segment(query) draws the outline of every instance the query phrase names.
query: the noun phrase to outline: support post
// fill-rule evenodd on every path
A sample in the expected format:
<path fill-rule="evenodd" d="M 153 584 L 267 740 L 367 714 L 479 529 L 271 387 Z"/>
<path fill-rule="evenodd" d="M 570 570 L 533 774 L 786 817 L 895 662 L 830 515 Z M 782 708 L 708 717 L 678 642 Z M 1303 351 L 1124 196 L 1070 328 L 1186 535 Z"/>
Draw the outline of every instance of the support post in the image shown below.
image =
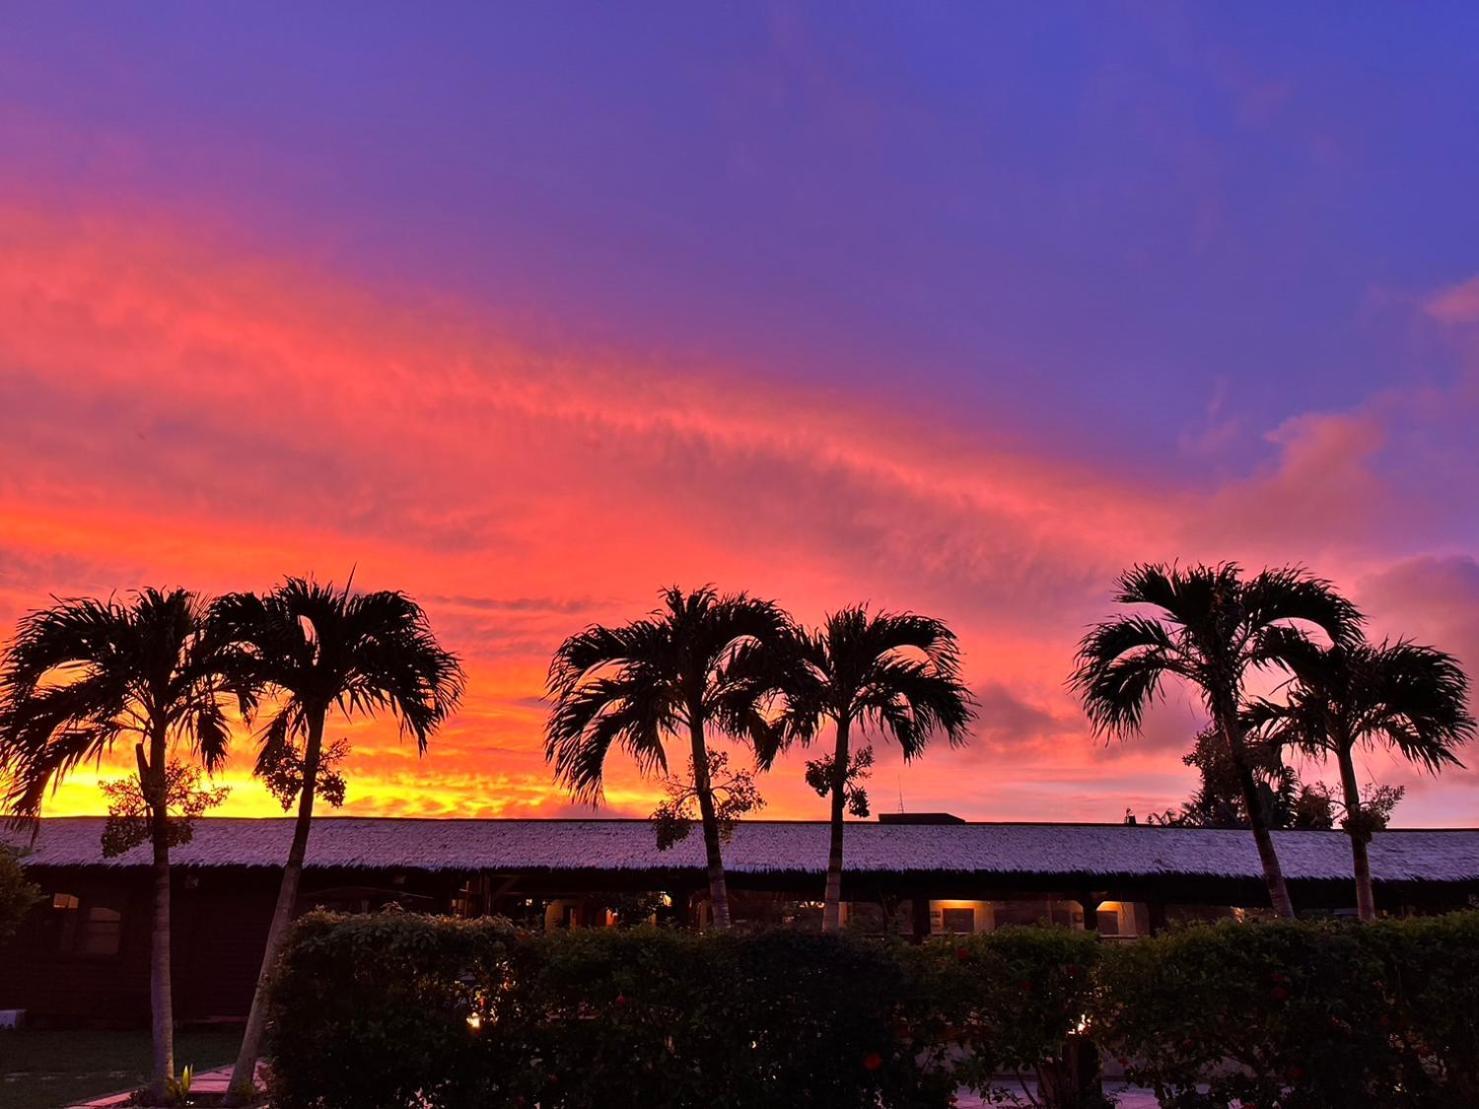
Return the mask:
<path fill-rule="evenodd" d="M 929 898 L 916 895 L 911 900 L 913 941 L 917 943 L 921 943 L 930 937 L 931 914 Z"/>
<path fill-rule="evenodd" d="M 1076 898 L 1082 906 L 1084 918 L 1084 927 L 1086 931 L 1098 933 L 1098 925 L 1097 914 L 1099 906 L 1103 899 L 1089 892 L 1081 892 Z"/>

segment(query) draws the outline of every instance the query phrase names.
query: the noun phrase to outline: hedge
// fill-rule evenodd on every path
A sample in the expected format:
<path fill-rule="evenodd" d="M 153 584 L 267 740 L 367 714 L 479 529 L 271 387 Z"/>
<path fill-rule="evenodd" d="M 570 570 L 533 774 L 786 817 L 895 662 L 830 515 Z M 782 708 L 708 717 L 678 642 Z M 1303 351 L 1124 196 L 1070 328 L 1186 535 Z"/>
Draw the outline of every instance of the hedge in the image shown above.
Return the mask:
<path fill-rule="evenodd" d="M 922 945 L 788 931 L 702 935 L 669 929 L 579 930 L 530 936 L 499 920 L 464 921 L 391 912 L 347 918 L 315 912 L 299 922 L 274 979 L 269 1032 L 274 1104 L 284 1108 L 539 1106 L 543 1109 L 745 1109 L 771 1105 L 928 1109 L 947 1106 L 959 1085 L 1004 1102 L 1001 1074 L 1035 1075 L 1053 1106 L 1083 1109 L 1105 1104 L 1089 1078 L 1098 1052 L 1122 1060 L 1130 1079 L 1151 1086 L 1167 1106 L 1276 1109 L 1365 1104 L 1435 1108 L 1479 1104 L 1479 1036 L 1473 1019 L 1479 994 L 1479 913 L 1358 926 L 1306 922 L 1197 926 L 1130 943 L 1099 944 L 1089 933 L 1027 927 Z"/>
<path fill-rule="evenodd" d="M 1451 1107 L 1479 1105 L 1479 1035 L 1475 1022 L 1479 998 L 1479 913 L 1358 925 L 1329 922 L 1238 924 L 1194 927 L 1116 948 L 1100 967 L 1094 1034 L 1103 1049 L 1124 1061 L 1130 1079 L 1152 1087 L 1164 1105 L 1184 1109 L 1227 1105 L 1236 1098 L 1245 1106 L 1287 1109 L 1356 1105 Z"/>

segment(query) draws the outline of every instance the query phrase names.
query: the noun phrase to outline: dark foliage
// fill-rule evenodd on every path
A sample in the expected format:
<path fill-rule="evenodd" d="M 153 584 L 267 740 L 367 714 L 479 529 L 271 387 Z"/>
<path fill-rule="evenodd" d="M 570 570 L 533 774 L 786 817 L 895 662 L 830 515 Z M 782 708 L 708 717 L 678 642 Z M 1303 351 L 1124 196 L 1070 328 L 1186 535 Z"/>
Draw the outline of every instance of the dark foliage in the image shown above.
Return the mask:
<path fill-rule="evenodd" d="M 1182 757 L 1183 763 L 1198 770 L 1202 781 L 1196 792 L 1179 809 L 1150 815 L 1149 823 L 1177 826 L 1219 828 L 1246 828 L 1250 826 L 1246 803 L 1225 744 L 1215 729 L 1210 728 L 1198 733 L 1192 750 Z M 1302 783 L 1294 770 L 1285 765 L 1278 745 L 1249 741 L 1245 747 L 1264 819 L 1270 828 L 1330 829 L 1334 823 L 1334 808 L 1329 792 L 1319 784 Z"/>
<path fill-rule="evenodd" d="M 944 1107 L 951 1077 L 921 1068 L 905 1014 L 915 995 L 911 977 L 893 948 L 842 937 L 779 931 L 746 936 L 644 928 L 521 935 L 500 922 L 463 922 L 393 913 L 350 918 L 313 914 L 300 921 L 273 988 L 269 1047 L 276 1077 L 274 1104 L 285 1107 L 514 1106 L 676 1109 L 699 1106 L 735 1109 L 775 1105 Z"/>
<path fill-rule="evenodd" d="M 1239 1099 L 1242 1104 L 1293 1109 L 1356 1105 L 1445 1109 L 1476 1104 L 1479 1040 L 1472 1019 L 1479 993 L 1472 969 L 1479 954 L 1479 914 L 1368 924 L 1278 922 L 1195 927 L 1116 948 L 1103 963 L 1094 1032 L 1104 1050 L 1127 1061 L 1131 1078 L 1152 1087 L 1165 1105 L 1179 1109 L 1212 1109 Z"/>
<path fill-rule="evenodd" d="M 6 846 L 0 844 L 0 944 L 11 936 L 41 895 L 40 888 L 28 880 L 15 852 Z"/>
<path fill-rule="evenodd" d="M 961 1084 L 1000 1104 L 1013 1096 L 1012 1072 L 1035 1077 L 1060 1093 L 1045 1104 L 1081 1109 L 1098 1104 L 1094 1093 L 1070 1090 L 1062 1076 L 1080 1048 L 1125 1060 L 1133 1079 L 1153 1087 L 1168 1107 L 1204 1109 L 1236 1102 L 1271 1109 L 1364 1105 L 1440 1109 L 1479 1104 L 1479 1029 L 1471 1017 L 1479 1000 L 1479 913 L 1355 925 L 1313 922 L 1196 926 L 1128 944 L 1105 945 L 1082 933 L 1050 928 L 1013 928 L 916 947 L 797 932 L 699 934 L 650 928 L 576 931 L 533 936 L 496 921 L 461 921 L 393 913 L 353 917 L 311 914 L 298 924 L 273 986 L 270 1037 L 277 1106 L 294 1107 L 515 1106 L 572 1109 L 823 1107 L 942 1107 Z"/>
<path fill-rule="evenodd" d="M 973 1090 L 991 1103 L 1012 1103 L 1019 1092 L 1009 1075 L 1034 1077 L 1039 1089 L 1054 1085 L 1069 1064 L 1075 1039 L 1094 1001 L 1097 968 L 1103 948 L 1092 934 L 1051 927 L 1009 927 L 993 933 L 959 937 L 899 950 L 912 972 L 915 991 L 929 1002 L 915 1007 L 923 1024 L 911 1033 L 936 1066 L 950 1073 L 955 1083 Z M 1060 1101 L 1061 1109 L 1094 1109 L 1107 1103 L 1100 1099 Z"/>

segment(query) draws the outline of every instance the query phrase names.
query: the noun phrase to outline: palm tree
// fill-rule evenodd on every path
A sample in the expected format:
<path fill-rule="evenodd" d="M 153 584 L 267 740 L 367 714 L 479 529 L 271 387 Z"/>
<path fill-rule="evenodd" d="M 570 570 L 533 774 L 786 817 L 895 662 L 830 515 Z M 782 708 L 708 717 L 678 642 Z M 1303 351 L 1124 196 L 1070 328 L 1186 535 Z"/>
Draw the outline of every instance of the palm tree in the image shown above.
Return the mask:
<path fill-rule="evenodd" d="M 14 817 L 38 818 L 46 795 L 83 761 L 99 761 L 120 737 L 134 737 L 138 795 L 152 846 L 154 895 L 151 959 L 152 1068 L 151 1092 L 158 1100 L 167 1097 L 174 1077 L 170 909 L 170 846 L 189 838 L 188 828 L 170 817 L 170 754 L 185 742 L 209 772 L 219 767 L 226 758 L 229 730 L 222 699 L 230 682 L 221 674 L 221 657 L 210 650 L 201 635 L 202 602 L 189 591 L 147 589 L 127 600 L 68 599 L 24 617 L 0 667 L 0 768 L 10 780 L 5 806 Z"/>
<path fill-rule="evenodd" d="M 714 923 L 720 930 L 730 927 L 730 911 L 720 846 L 720 828 L 709 771 L 708 729 L 752 740 L 765 734 L 767 726 L 759 710 L 763 692 L 754 681 L 737 676 L 731 665 L 739 651 L 782 651 L 792 628 L 789 618 L 777 605 L 741 594 L 719 595 L 709 586 L 687 593 L 675 587 L 662 591 L 663 606 L 645 618 L 614 628 L 594 625 L 567 639 L 554 654 L 548 677 L 548 695 L 554 704 L 546 728 L 546 759 L 554 765 L 556 779 L 569 787 L 577 798 L 594 802 L 600 798 L 606 757 L 614 744 L 633 756 L 643 774 L 669 769 L 665 744 L 681 736 L 689 745 L 705 850 Z"/>
<path fill-rule="evenodd" d="M 1137 565 L 1120 576 L 1115 602 L 1155 609 L 1156 613 L 1119 616 L 1096 625 L 1082 639 L 1070 684 L 1080 697 L 1097 734 L 1127 736 L 1139 731 L 1146 706 L 1159 695 L 1163 678 L 1171 674 L 1196 688 L 1225 745 L 1246 807 L 1273 908 L 1282 917 L 1293 917 L 1293 907 L 1259 798 L 1239 714 L 1245 706 L 1244 684 L 1249 670 L 1281 665 L 1308 640 L 1298 625 L 1314 625 L 1335 644 L 1349 645 L 1358 635 L 1363 616 L 1328 583 L 1298 568 L 1266 569 L 1246 579 L 1238 565 L 1230 562 L 1211 566 Z"/>
<path fill-rule="evenodd" d="M 827 720 L 834 726 L 834 748 L 830 757 L 810 766 L 816 788 L 830 798 L 830 833 L 823 930 L 839 928 L 845 812 L 850 798 L 864 797 L 852 781 L 858 769 L 858 757 L 850 749 L 854 729 L 874 731 L 896 741 L 907 761 L 920 756 L 933 732 L 942 731 L 952 745 L 963 744 L 973 715 L 971 694 L 959 680 L 959 654 L 955 635 L 942 621 L 910 613 L 869 613 L 865 606 L 853 606 L 828 615 L 821 630 L 796 633 L 791 664 L 780 684 L 787 705 L 781 718 L 781 735 L 809 744 Z M 866 815 L 866 800 L 854 808 Z"/>
<path fill-rule="evenodd" d="M 297 797 L 297 818 L 239 1056 L 233 1069 L 230 1097 L 234 1105 L 251 1096 L 266 1018 L 265 991 L 295 910 L 317 791 L 324 790 L 324 729 L 331 709 L 348 719 L 390 711 L 424 754 L 429 736 L 451 714 L 460 699 L 464 678 L 458 659 L 439 645 L 420 606 L 398 591 L 358 593 L 292 577 L 269 594 L 235 593 L 214 602 L 207 621 L 210 636 L 238 657 L 237 667 L 250 678 L 254 688 L 271 701 L 272 714 L 260 733 L 259 771 L 272 777 L 275 791 L 287 804 Z"/>
<path fill-rule="evenodd" d="M 1476 724 L 1467 710 L 1468 680 L 1455 658 L 1439 650 L 1403 641 L 1372 646 L 1364 641 L 1321 648 L 1307 642 L 1290 653 L 1286 661 L 1293 674 L 1284 703 L 1259 698 L 1248 709 L 1245 722 L 1272 743 L 1291 746 L 1312 754 L 1333 756 L 1339 768 L 1345 813 L 1343 824 L 1351 839 L 1359 918 L 1365 922 L 1375 919 L 1375 904 L 1367 845 L 1378 822 L 1362 803 L 1353 760 L 1354 748 L 1383 742 L 1433 774 L 1447 765 L 1462 766 L 1455 749 L 1474 736 Z"/>

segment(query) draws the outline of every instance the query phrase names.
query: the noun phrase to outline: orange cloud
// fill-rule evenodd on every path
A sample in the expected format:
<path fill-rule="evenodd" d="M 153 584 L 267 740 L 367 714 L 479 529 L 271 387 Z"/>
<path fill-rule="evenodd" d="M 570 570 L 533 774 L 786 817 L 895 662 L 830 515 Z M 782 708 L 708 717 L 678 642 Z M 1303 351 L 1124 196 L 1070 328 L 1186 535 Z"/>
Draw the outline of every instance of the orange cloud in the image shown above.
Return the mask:
<path fill-rule="evenodd" d="M 1194 709 L 1177 699 L 1156 720 L 1167 739 L 1108 752 L 1093 742 L 1061 685 L 1081 626 L 1100 615 L 1113 573 L 1135 559 L 1232 557 L 1277 562 L 1317 549 L 1332 575 L 1372 568 L 1362 516 L 1376 482 L 1365 462 L 1381 427 L 1360 417 L 1306 417 L 1276 433 L 1277 463 L 1219 491 L 1135 479 L 994 445 L 993 431 L 947 414 L 903 415 L 889 397 L 850 397 L 747 375 L 743 366 L 668 367 L 606 353 L 517 343 L 493 322 L 456 307 L 392 304 L 319 274 L 149 225 L 11 209 L 0 211 L 0 612 L 6 622 L 52 594 L 103 593 L 149 583 L 186 583 L 206 591 L 266 587 L 284 573 L 306 573 L 404 589 L 424 601 L 443 640 L 466 657 L 470 678 L 466 707 L 419 760 L 386 723 L 352 726 L 350 811 L 504 815 L 564 811 L 540 755 L 541 687 L 549 654 L 564 635 L 591 621 L 623 621 L 650 608 L 660 584 L 713 582 L 779 598 L 804 620 L 854 600 L 937 613 L 957 626 L 987 715 L 974 750 L 934 752 L 907 770 L 886 753 L 874 777 L 877 804 L 939 807 L 982 818 L 1119 818 L 1125 806 L 1162 809 L 1185 794 L 1189 777 L 1169 749 L 1194 728 Z M 794 765 L 767 779 L 772 815 L 819 814 Z M 646 812 L 656 791 L 621 764 L 613 765 L 607 801 L 620 812 Z M 231 813 L 274 811 L 240 756 L 229 775 Z M 85 774 L 59 793 L 53 811 L 96 811 L 97 793 Z"/>

